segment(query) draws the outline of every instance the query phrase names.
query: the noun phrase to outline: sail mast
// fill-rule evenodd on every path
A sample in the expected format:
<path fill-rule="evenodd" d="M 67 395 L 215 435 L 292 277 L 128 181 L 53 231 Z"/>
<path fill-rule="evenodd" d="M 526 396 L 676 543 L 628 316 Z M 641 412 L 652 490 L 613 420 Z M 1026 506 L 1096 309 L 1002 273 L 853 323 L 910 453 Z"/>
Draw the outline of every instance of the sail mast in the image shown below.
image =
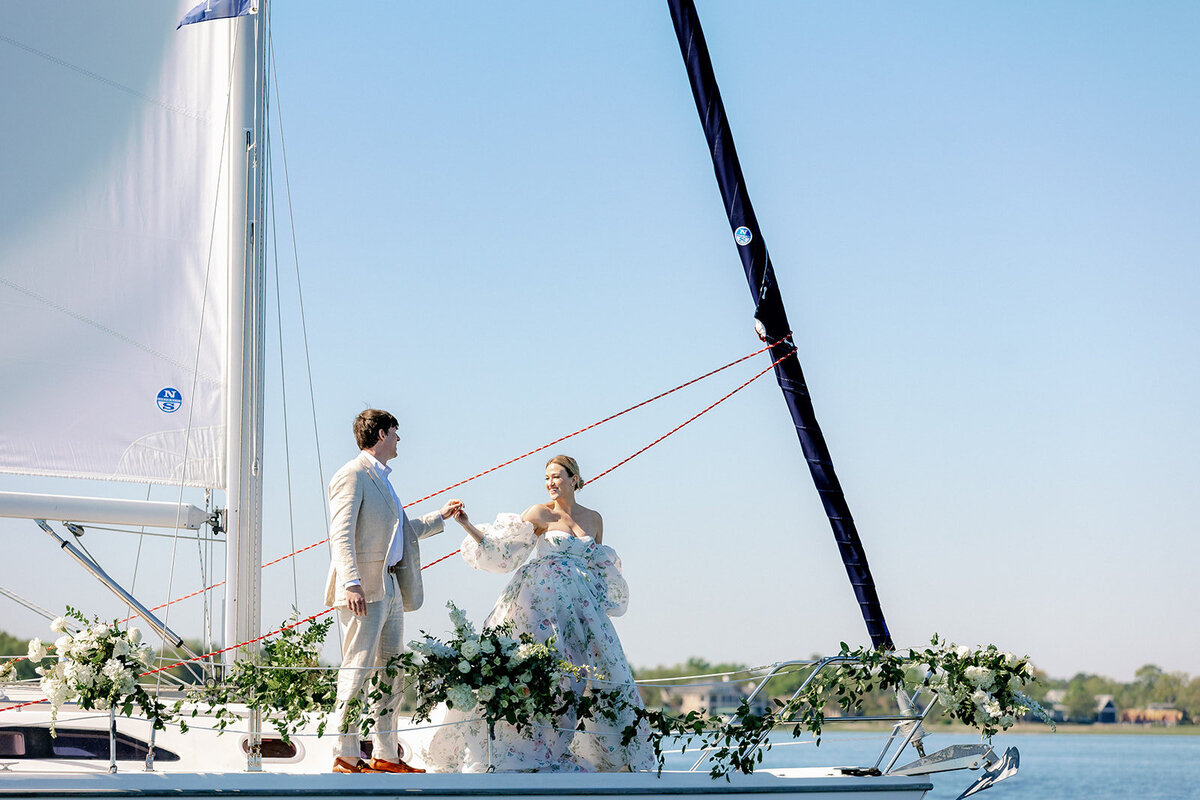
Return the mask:
<path fill-rule="evenodd" d="M 667 0 L 699 114 L 710 149 L 718 184 L 756 307 L 754 316 L 765 340 L 775 342 L 770 355 L 776 361 L 775 372 L 815 484 L 829 520 L 873 645 L 877 648 L 893 648 L 864 549 L 833 466 L 832 459 L 815 414 L 797 354 L 792 353 L 791 332 L 770 259 L 751 204 L 707 48 L 693 0 Z"/>
<path fill-rule="evenodd" d="M 264 297 L 265 238 L 261 223 L 265 199 L 265 172 L 267 4 L 260 1 L 258 13 L 237 18 L 230 23 L 238 72 L 231 83 L 230 97 L 228 184 L 230 194 L 229 375 L 227 494 L 227 539 L 226 558 L 227 594 L 224 631 L 225 647 L 255 638 L 261 627 L 261 587 L 259 579 L 261 555 L 262 462 L 265 346 Z M 250 655 L 235 651 L 235 658 Z"/>

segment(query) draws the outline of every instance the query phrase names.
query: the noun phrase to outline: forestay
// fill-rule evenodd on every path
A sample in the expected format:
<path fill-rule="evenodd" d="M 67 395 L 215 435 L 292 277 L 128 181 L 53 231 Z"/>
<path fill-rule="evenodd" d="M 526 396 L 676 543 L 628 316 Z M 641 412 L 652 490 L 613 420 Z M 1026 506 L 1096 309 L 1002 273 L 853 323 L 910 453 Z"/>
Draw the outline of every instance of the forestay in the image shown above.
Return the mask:
<path fill-rule="evenodd" d="M 229 264 L 234 263 L 229 216 L 245 192 L 244 177 L 245 143 L 224 135 L 233 60 L 242 61 L 230 25 L 175 26 L 192 3 L 141 1 L 133 13 L 115 14 L 108 3 L 9 3 L 0 8 L 0 102 L 7 120 L 0 190 L 0 367 L 5 391 L 0 396 L 0 472 L 224 487 Z"/>

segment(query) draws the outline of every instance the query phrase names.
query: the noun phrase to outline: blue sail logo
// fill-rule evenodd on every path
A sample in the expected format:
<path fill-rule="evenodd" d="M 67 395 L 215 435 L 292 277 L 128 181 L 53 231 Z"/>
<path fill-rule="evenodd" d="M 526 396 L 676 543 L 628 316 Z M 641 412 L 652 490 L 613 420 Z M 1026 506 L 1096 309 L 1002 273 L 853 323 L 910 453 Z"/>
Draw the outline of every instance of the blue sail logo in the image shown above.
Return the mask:
<path fill-rule="evenodd" d="M 167 387 L 161 390 L 157 396 L 157 405 L 164 413 L 172 413 L 178 410 L 182 405 L 182 396 L 178 389 Z"/>
<path fill-rule="evenodd" d="M 739 226 L 734 232 L 734 236 L 736 243 L 740 246 L 748 245 L 752 241 L 753 236 L 749 228 L 745 226 Z"/>

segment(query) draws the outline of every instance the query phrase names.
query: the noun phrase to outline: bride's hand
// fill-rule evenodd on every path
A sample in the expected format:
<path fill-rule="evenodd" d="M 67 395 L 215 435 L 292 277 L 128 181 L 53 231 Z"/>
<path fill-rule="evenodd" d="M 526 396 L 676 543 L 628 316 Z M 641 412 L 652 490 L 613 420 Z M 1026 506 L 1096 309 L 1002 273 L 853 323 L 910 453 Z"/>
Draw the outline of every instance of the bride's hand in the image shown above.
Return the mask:
<path fill-rule="evenodd" d="M 454 515 L 454 519 L 465 528 L 471 523 L 464 507 L 460 506 Z"/>

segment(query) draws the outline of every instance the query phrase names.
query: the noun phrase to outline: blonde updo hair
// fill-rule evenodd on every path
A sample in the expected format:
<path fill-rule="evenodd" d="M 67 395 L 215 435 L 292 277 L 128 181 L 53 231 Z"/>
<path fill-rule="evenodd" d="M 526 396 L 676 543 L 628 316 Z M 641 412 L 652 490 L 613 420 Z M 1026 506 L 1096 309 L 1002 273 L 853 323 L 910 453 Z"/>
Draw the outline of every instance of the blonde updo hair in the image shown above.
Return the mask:
<path fill-rule="evenodd" d="M 579 465 L 575 459 L 566 455 L 556 455 L 547 462 L 545 466 L 548 467 L 552 464 L 558 465 L 564 468 L 568 474 L 576 480 L 575 492 L 580 490 L 584 487 L 585 482 L 581 475 Z"/>

